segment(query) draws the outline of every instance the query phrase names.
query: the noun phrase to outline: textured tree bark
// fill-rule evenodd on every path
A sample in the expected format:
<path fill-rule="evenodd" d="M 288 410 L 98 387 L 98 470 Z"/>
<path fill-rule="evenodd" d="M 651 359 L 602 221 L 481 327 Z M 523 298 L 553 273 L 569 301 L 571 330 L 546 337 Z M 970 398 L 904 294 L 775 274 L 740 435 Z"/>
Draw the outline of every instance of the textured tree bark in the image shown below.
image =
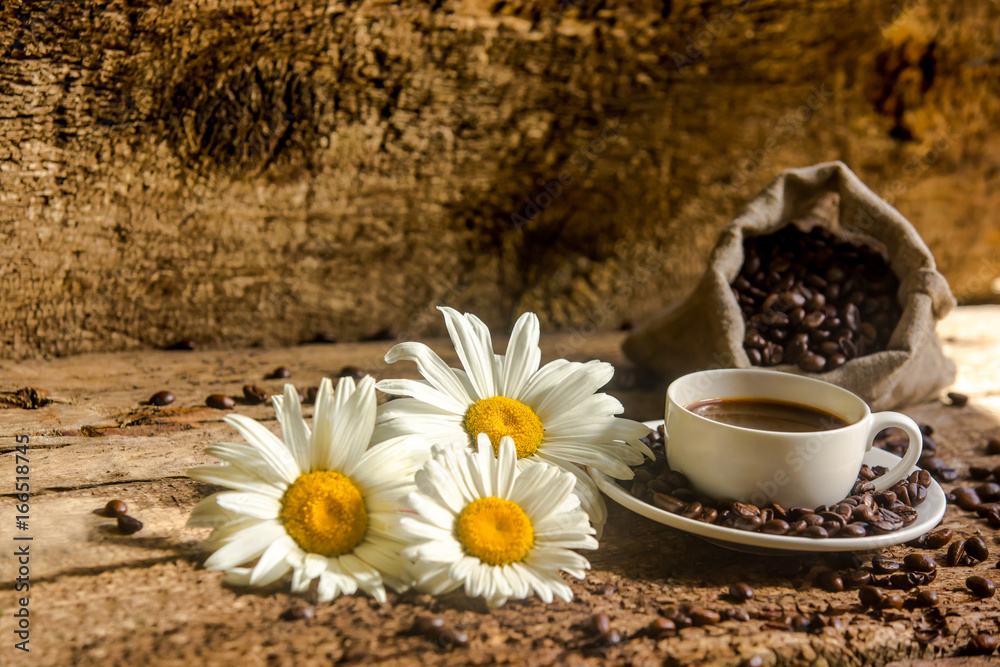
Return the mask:
<path fill-rule="evenodd" d="M 442 331 L 432 307 L 447 304 L 480 312 L 491 325 L 507 325 L 522 309 L 538 310 L 547 328 L 596 329 L 643 317 L 692 287 L 719 230 L 741 205 L 783 168 L 840 158 L 916 223 L 960 297 L 983 298 L 1000 272 L 1000 232 L 991 216 L 1000 204 L 1000 137 L 997 133 L 1000 5 L 973 0 L 782 3 L 777 0 L 495 2 L 379 2 L 82 0 L 76 3 L 9 0 L 0 9 L 0 283 L 0 357 L 19 358 L 167 344 L 182 336 L 210 345 L 288 344 L 327 330 L 349 341 L 389 328 L 413 337 Z"/>

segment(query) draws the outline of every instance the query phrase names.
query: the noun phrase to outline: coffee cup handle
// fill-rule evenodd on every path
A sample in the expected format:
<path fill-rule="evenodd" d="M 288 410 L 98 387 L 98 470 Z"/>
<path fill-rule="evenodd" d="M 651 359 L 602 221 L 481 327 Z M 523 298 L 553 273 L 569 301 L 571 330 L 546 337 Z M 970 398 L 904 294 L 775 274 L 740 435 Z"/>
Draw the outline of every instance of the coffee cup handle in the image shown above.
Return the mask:
<path fill-rule="evenodd" d="M 875 438 L 882 430 L 893 427 L 902 429 L 907 435 L 909 441 L 907 450 L 901 461 L 891 468 L 883 475 L 873 480 L 875 491 L 881 491 L 886 490 L 909 475 L 911 471 L 916 465 L 922 453 L 922 434 L 917 424 L 911 418 L 899 413 L 887 411 L 872 414 L 872 421 L 868 436 L 868 443 L 866 451 L 871 449 Z"/>

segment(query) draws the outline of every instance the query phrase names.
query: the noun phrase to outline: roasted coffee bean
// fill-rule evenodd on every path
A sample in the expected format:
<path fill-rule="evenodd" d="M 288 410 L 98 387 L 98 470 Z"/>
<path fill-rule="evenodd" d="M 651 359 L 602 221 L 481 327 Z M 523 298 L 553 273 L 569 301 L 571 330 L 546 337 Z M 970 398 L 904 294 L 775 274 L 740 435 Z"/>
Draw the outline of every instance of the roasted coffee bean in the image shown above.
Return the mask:
<path fill-rule="evenodd" d="M 917 590 L 913 598 L 916 607 L 928 607 L 935 606 L 939 603 L 938 593 L 934 591 L 924 589 L 926 590 Z"/>
<path fill-rule="evenodd" d="M 825 591 L 832 592 L 839 592 L 845 590 L 845 585 L 842 577 L 837 572 L 830 570 L 826 570 L 817 575 L 816 584 Z"/>
<path fill-rule="evenodd" d="M 935 570 L 937 566 L 936 562 L 928 555 L 917 553 L 912 553 L 904 557 L 904 565 L 911 570 L 919 572 L 930 572 Z"/>
<path fill-rule="evenodd" d="M 693 625 L 698 626 L 713 625 L 717 623 L 722 619 L 718 612 L 700 607 L 693 607 L 687 612 L 692 621 Z"/>
<path fill-rule="evenodd" d="M 968 577 L 965 582 L 967 588 L 976 596 L 982 598 L 989 598 L 994 596 L 996 589 L 996 584 L 991 580 L 977 575 Z"/>
<path fill-rule="evenodd" d="M 957 407 L 963 407 L 967 405 L 969 400 L 968 396 L 964 394 L 956 392 L 949 392 L 947 395 L 950 401 L 950 405 Z"/>
<path fill-rule="evenodd" d="M 291 621 L 308 620 L 313 619 L 315 615 L 314 610 L 311 606 L 302 604 L 295 604 L 284 611 L 280 616 L 280 620 Z"/>
<path fill-rule="evenodd" d="M 445 647 L 463 647 L 468 645 L 469 641 L 467 633 L 463 631 L 452 628 L 444 628 L 439 634 L 437 638 L 438 643 Z M 617 643 L 617 640 L 612 641 L 610 636 L 605 640 L 610 644 Z M 610 634 L 615 636 L 615 633 Z"/>
<path fill-rule="evenodd" d="M 681 512 L 681 515 L 687 518 L 696 519 L 701 516 L 703 509 L 703 505 L 699 502 L 696 501 L 691 503 L 688 507 Z"/>
<path fill-rule="evenodd" d="M 981 501 L 990 502 L 997 501 L 1000 497 L 1000 484 L 994 483 L 987 483 L 976 486 L 975 490 Z"/>
<path fill-rule="evenodd" d="M 863 537 L 867 534 L 866 525 L 868 524 L 858 523 L 853 523 L 845 525 L 838 533 L 837 538 L 850 538 Z"/>
<path fill-rule="evenodd" d="M 597 633 L 606 634 L 610 631 L 610 619 L 608 615 L 604 613 L 599 613 L 592 616 L 591 621 L 593 628 Z"/>
<path fill-rule="evenodd" d="M 780 519 L 771 519 L 763 524 L 760 531 L 768 534 L 781 535 L 787 534 L 791 529 L 790 525 L 785 521 Z"/>
<path fill-rule="evenodd" d="M 343 367 L 340 371 L 338 377 L 348 377 L 352 378 L 356 381 L 359 381 L 369 373 L 357 366 L 349 365 Z"/>
<path fill-rule="evenodd" d="M 969 477 L 974 480 L 983 480 L 989 478 L 992 472 L 993 471 L 989 468 L 973 465 L 969 467 Z"/>
<path fill-rule="evenodd" d="M 966 648 L 967 652 L 974 655 L 988 655 L 993 653 L 1000 645 L 1000 641 L 996 636 L 986 633 L 979 633 L 970 640 Z"/>
<path fill-rule="evenodd" d="M 969 511 L 975 510 L 981 502 L 977 493 L 972 488 L 959 488 L 952 491 L 955 498 L 955 503 L 964 510 Z"/>
<path fill-rule="evenodd" d="M 987 443 L 986 450 L 988 454 L 993 455 L 1000 454 L 1000 438 L 996 437 L 991 437 Z"/>
<path fill-rule="evenodd" d="M 734 620 L 740 622 L 746 622 L 750 621 L 750 614 L 744 609 L 732 607 L 725 610 L 722 615 L 725 620 Z"/>
<path fill-rule="evenodd" d="M 861 605 L 867 608 L 880 608 L 885 596 L 883 592 L 880 588 L 872 586 L 865 586 L 858 591 L 858 598 Z"/>
<path fill-rule="evenodd" d="M 279 366 L 265 376 L 265 379 L 285 379 L 291 377 L 291 372 L 287 367 L 283 366 Z"/>
<path fill-rule="evenodd" d="M 128 509 L 127 504 L 121 500 L 116 499 L 108 502 L 105 506 L 102 512 L 105 517 L 114 518 L 126 514 Z"/>
<path fill-rule="evenodd" d="M 965 540 L 965 554 L 976 562 L 981 562 L 985 560 L 989 557 L 989 550 L 985 541 L 979 537 L 973 537 Z"/>
<path fill-rule="evenodd" d="M 759 655 L 754 655 L 743 659 L 740 663 L 740 667 L 764 667 L 765 663 L 764 659 Z"/>
<path fill-rule="evenodd" d="M 156 393 L 147 401 L 151 405 L 163 407 L 170 404 L 175 401 L 175 396 L 169 391 L 164 390 Z"/>
<path fill-rule="evenodd" d="M 807 537 L 815 539 L 829 538 L 829 533 L 821 526 L 815 525 L 813 526 L 809 526 L 801 532 L 802 537 Z"/>
<path fill-rule="evenodd" d="M 232 409 L 235 405 L 235 400 L 230 396 L 222 394 L 212 394 L 206 398 L 206 406 L 217 409 Z"/>
<path fill-rule="evenodd" d="M 698 520 L 707 523 L 716 523 L 718 516 L 718 511 L 714 508 L 709 508 L 704 510 Z"/>
<path fill-rule="evenodd" d="M 678 513 L 688 506 L 682 501 L 673 496 L 666 494 L 654 492 L 653 497 L 653 504 L 657 507 L 671 513 Z M 652 482 L 650 486 L 652 489 Z"/>
<path fill-rule="evenodd" d="M 444 618 L 433 616 L 418 616 L 415 620 L 412 629 L 415 632 L 426 635 L 435 636 L 445 627 Z"/>
<path fill-rule="evenodd" d="M 904 605 L 905 602 L 903 597 L 897 593 L 890 593 L 885 595 L 878 608 L 881 609 L 901 609 Z"/>
<path fill-rule="evenodd" d="M 243 385 L 242 391 L 247 402 L 251 404 L 261 404 L 267 402 L 270 398 L 268 391 L 258 385 L 253 384 Z"/>
<path fill-rule="evenodd" d="M 798 363 L 799 367 L 807 372 L 818 373 L 823 371 L 826 366 L 827 360 L 818 354 L 808 353 L 801 358 Z"/>
<path fill-rule="evenodd" d="M 319 344 L 334 344 L 337 342 L 337 338 L 336 334 L 329 332 L 320 332 L 315 335 L 313 339 L 308 342 Z"/>
<path fill-rule="evenodd" d="M 741 602 L 752 599 L 754 594 L 752 587 L 747 584 L 742 582 L 737 582 L 729 586 L 728 594 L 730 599 Z"/>
<path fill-rule="evenodd" d="M 882 580 L 880 585 L 895 589 L 907 590 L 925 583 L 925 579 L 921 575 L 921 573 L 907 572 L 897 572 Z"/>
<path fill-rule="evenodd" d="M 125 535 L 130 535 L 140 531 L 143 527 L 143 523 L 137 519 L 125 514 L 117 515 L 117 525 L 119 532 Z"/>
<path fill-rule="evenodd" d="M 957 540 L 959 541 L 952 542 L 948 550 L 946 558 L 946 564 L 949 566 L 958 566 L 964 557 L 965 559 L 965 540 Z"/>
<path fill-rule="evenodd" d="M 647 634 L 653 637 L 658 638 L 674 634 L 676 631 L 676 625 L 672 620 L 662 617 L 656 617 L 647 627 Z"/>
<path fill-rule="evenodd" d="M 946 528 L 944 528 L 930 533 L 925 536 L 924 544 L 925 548 L 932 549 L 937 549 L 942 547 L 949 543 L 953 536 L 953 530 Z"/>
<path fill-rule="evenodd" d="M 890 574 L 899 571 L 900 567 L 899 562 L 885 555 L 877 555 L 872 558 L 872 567 L 875 572 L 881 574 Z"/>
<path fill-rule="evenodd" d="M 845 572 L 841 575 L 845 590 L 855 590 L 869 584 L 871 580 L 871 574 L 864 570 L 850 570 Z"/>
<path fill-rule="evenodd" d="M 190 351 L 196 349 L 196 344 L 192 340 L 186 339 L 181 339 L 165 347 L 166 350 L 185 351 Z"/>

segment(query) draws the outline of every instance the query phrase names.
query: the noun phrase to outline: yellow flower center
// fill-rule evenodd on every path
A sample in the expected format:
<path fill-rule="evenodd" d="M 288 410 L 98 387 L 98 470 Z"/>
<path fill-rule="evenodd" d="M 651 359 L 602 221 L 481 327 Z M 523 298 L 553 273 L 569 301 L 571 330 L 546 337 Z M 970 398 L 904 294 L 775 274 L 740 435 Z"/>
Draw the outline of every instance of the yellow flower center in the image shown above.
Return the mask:
<path fill-rule="evenodd" d="M 287 532 L 304 551 L 330 557 L 335 557 L 352 551 L 364 538 L 368 525 L 368 518 L 362 493 L 349 477 L 335 471 L 317 471 L 303 474 L 287 489 L 281 501 L 282 507 L 280 518 Z"/>
<path fill-rule="evenodd" d="M 457 538 L 466 554 L 490 565 L 499 566 L 521 561 L 529 554 L 534 544 L 534 530 L 530 520 L 522 508 L 512 501 L 494 497 L 478 498 L 468 504 L 459 515 L 456 522 Z"/>
<path fill-rule="evenodd" d="M 531 456 L 542 442 L 544 431 L 542 423 L 538 416 L 526 405 L 517 400 L 502 396 L 495 396 L 480 400 L 469 407 L 463 425 L 474 441 L 480 432 L 487 434 L 492 444 L 495 453 L 498 452 L 501 439 L 505 436 L 511 437 L 515 443 L 518 459 Z"/>

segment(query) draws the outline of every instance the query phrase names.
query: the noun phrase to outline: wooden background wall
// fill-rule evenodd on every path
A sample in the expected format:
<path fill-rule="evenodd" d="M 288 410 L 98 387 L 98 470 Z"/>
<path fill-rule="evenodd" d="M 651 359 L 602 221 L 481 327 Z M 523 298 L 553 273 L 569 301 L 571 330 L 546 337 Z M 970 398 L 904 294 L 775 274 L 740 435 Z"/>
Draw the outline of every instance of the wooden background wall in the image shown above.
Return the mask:
<path fill-rule="evenodd" d="M 782 168 L 841 158 L 918 226 L 960 298 L 986 300 L 1000 271 L 1000 3 L 981 0 L 658 0 L 372 2 L 149 0 L 3 1 L 0 19 L 0 357 L 19 358 L 165 344 L 182 337 L 208 345 L 288 344 L 328 330 L 349 341 L 389 327 L 413 337 L 442 331 L 432 307 L 442 302 L 481 313 L 491 325 L 506 326 L 524 309 L 538 310 L 546 329 L 608 327 L 640 318 L 692 287 L 721 226 Z"/>

